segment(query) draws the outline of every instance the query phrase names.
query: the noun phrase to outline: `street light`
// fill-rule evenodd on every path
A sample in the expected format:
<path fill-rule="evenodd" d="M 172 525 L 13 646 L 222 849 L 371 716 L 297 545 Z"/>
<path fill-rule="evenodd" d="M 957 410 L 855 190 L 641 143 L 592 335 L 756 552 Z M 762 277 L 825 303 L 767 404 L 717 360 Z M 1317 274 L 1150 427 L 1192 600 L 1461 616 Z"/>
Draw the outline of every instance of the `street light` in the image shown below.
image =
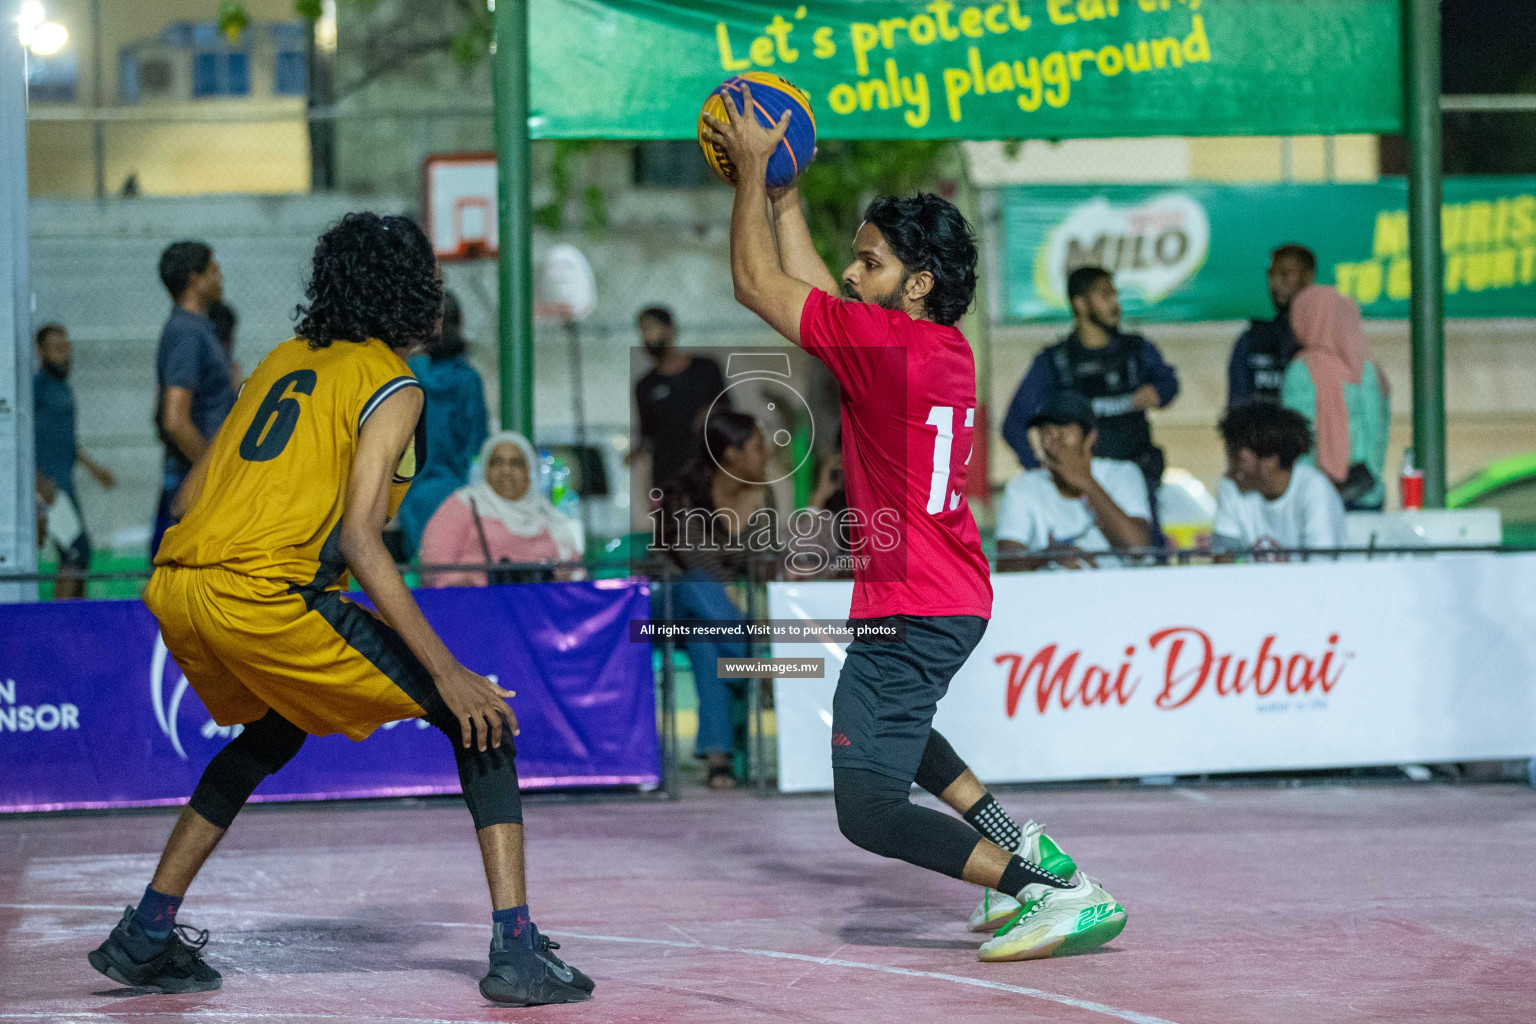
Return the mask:
<path fill-rule="evenodd" d="M 40 0 L 24 0 L 16 19 L 20 42 L 36 56 L 56 56 L 69 42 L 69 31 L 59 22 L 46 20 L 46 11 Z"/>

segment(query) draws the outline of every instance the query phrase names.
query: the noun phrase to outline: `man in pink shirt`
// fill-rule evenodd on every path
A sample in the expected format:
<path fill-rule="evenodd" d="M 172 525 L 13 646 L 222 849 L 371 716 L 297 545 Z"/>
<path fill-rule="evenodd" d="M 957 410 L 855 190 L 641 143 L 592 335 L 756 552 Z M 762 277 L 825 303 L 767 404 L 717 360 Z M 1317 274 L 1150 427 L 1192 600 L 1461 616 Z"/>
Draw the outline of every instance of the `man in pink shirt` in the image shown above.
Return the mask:
<path fill-rule="evenodd" d="M 790 114 L 770 129 L 728 104 L 727 120 L 707 119 L 713 139 L 737 170 L 731 230 L 731 261 L 736 298 L 786 338 L 823 360 L 841 385 L 843 456 L 856 553 L 869 556 L 856 573 L 850 621 L 855 626 L 893 626 L 902 638 L 890 643 L 860 637 L 849 645 L 834 699 L 832 741 L 835 798 L 840 829 L 862 848 L 988 887 L 971 923 L 978 930 L 1003 925 L 978 953 L 982 960 L 1032 959 L 1091 948 L 1113 939 L 1124 926 L 1126 912 L 1033 822 L 1018 827 L 931 724 L 937 703 L 986 630 L 992 599 L 988 567 L 964 492 L 975 427 L 976 389 L 973 354 L 956 325 L 975 297 L 977 250 L 969 227 L 954 205 L 934 195 L 877 199 L 854 240 L 855 257 L 838 284 L 815 252 L 795 187 L 770 198 L 765 187 L 767 162 L 782 140 Z M 965 821 L 910 803 L 913 781 L 959 812 Z M 753 110 L 750 92 L 743 88 L 742 110 Z"/>

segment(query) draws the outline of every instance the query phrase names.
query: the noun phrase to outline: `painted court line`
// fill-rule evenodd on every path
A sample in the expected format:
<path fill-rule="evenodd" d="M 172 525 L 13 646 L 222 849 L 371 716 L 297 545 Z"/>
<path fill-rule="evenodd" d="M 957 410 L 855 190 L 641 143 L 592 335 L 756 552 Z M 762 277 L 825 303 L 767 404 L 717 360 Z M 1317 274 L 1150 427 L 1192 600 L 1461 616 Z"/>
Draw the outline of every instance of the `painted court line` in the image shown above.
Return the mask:
<path fill-rule="evenodd" d="M 203 1020 L 238 1019 L 357 1020 L 357 1015 L 321 1013 L 254 1011 L 166 1011 L 99 1012 L 95 1011 L 40 1011 L 29 1013 L 0 1013 L 0 1020 L 22 1020 L 48 1018 L 63 1018 L 113 1021 L 125 1018 L 150 1017 L 183 1017 Z M 395 1017 L 370 1017 L 370 1020 L 390 1024 L 485 1024 L 480 1020 L 473 1021 L 431 1018 Z"/>
<path fill-rule="evenodd" d="M 599 935 L 551 930 L 545 934 L 565 938 L 653 945 L 741 955 L 747 955 L 872 971 L 901 976 L 932 979 L 1036 998 L 1117 1018 L 1137 1024 L 1175 1024 L 1163 1018 L 1032 988 L 956 975 L 923 971 L 885 965 L 769 950 L 730 947 L 656 939 Z"/>
<path fill-rule="evenodd" d="M 1051 1002 L 1127 1021 L 1131 1024 L 1176 1024 L 1164 1018 L 1034 988 L 945 973 L 924 971 L 887 965 L 771 950 L 719 946 L 702 943 L 650 938 L 603 935 L 549 929 L 545 934 L 553 937 L 656 946 L 795 961 L 812 964 L 878 972 L 897 976 L 929 979 L 1014 994 Z M 210 907 L 199 912 L 276 917 L 292 919 L 366 923 L 359 919 L 338 916 Z M 0 904 L 0 909 L 118 911 L 111 906 L 39 904 Z M 51 1017 L 91 1016 L 96 1017 L 120 1017 L 126 1014 L 73 1014 L 60 1011 L 37 1014 L 0 1014 L 0 1019 L 46 1016 Z M 459 922 L 427 922 L 417 923 L 424 927 L 484 929 L 484 925 Z M 460 1024 L 452 1021 L 431 1021 L 413 1018 L 386 1018 L 399 1024 Z M 337 1019 L 342 1015 L 266 1014 L 311 1019 Z M 236 1016 L 256 1017 L 264 1014 L 225 1014 L 212 1012 L 203 1014 L 187 1013 L 182 1015 L 203 1017 Z"/>

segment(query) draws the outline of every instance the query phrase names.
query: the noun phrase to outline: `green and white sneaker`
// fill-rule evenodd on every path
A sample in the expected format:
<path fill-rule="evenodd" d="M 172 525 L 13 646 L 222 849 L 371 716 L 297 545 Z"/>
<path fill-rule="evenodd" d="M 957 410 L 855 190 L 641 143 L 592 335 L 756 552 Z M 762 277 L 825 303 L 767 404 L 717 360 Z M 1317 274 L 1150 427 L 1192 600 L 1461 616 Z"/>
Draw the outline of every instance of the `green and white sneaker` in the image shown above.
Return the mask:
<path fill-rule="evenodd" d="M 1050 888 L 1037 900 L 1030 901 L 978 950 L 978 959 L 985 962 L 1029 960 L 1081 952 L 1105 944 L 1119 935 L 1128 920 L 1124 908 L 1095 881 L 1080 873 L 1071 889 Z"/>
<path fill-rule="evenodd" d="M 1043 830 L 1042 826 L 1031 820 L 1024 824 L 1018 855 L 1031 863 L 1064 879 L 1071 879 L 1077 869 L 1075 862 Z M 986 888 L 980 902 L 969 918 L 968 926 L 971 931 L 993 931 L 1024 907 L 1014 897 Z M 1026 887 L 1025 896 L 1039 898 L 1036 890 L 1045 891 L 1051 887 L 1042 885 Z"/>

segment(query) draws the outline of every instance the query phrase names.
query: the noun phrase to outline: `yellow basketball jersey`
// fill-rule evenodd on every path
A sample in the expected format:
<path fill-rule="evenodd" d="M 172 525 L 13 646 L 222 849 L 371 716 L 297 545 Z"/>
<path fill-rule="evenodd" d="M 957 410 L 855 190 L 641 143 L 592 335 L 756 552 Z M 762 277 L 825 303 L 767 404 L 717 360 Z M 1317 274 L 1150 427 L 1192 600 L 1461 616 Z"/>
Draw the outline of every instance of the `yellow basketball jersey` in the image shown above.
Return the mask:
<path fill-rule="evenodd" d="M 342 585 L 345 567 L 339 548 L 340 528 L 354 455 L 362 426 L 381 402 L 405 387 L 420 387 L 404 361 L 381 341 L 337 342 L 317 350 L 301 339 L 291 339 L 276 347 L 253 372 L 211 446 L 204 487 L 184 519 L 167 532 L 155 561 L 158 566 L 217 567 L 248 576 L 284 581 L 309 591 Z M 424 415 L 397 473 L 391 492 L 390 515 L 394 515 L 425 452 Z"/>

